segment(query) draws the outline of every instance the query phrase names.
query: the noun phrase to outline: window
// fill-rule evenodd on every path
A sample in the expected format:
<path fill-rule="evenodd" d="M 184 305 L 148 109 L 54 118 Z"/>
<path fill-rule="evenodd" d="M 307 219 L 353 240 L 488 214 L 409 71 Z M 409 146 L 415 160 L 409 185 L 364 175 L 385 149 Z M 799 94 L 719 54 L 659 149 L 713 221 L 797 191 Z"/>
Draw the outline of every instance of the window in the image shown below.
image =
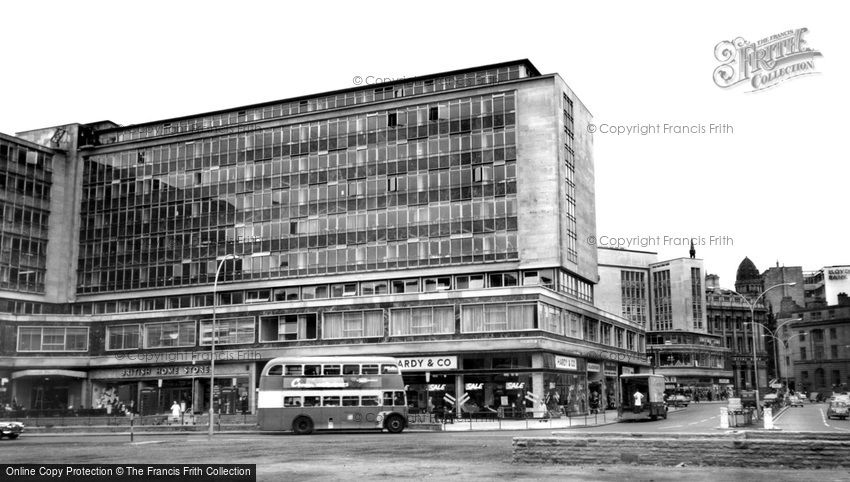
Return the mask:
<path fill-rule="evenodd" d="M 800 359 L 802 360 L 806 360 L 807 358 L 806 348 L 804 347 L 800 347 Z"/>
<path fill-rule="evenodd" d="M 360 286 L 362 295 L 367 296 L 387 294 L 388 292 L 388 285 L 386 281 L 372 281 L 370 282 L 361 282 Z"/>
<path fill-rule="evenodd" d="M 255 341 L 255 322 L 254 317 L 239 317 L 237 318 L 230 318 L 216 319 L 215 326 L 215 343 L 218 345 L 235 344 L 252 343 Z M 200 324 L 201 340 L 201 345 L 210 345 L 212 332 L 212 320 L 202 320 Z"/>
<path fill-rule="evenodd" d="M 484 277 L 483 273 L 478 275 L 463 275 L 455 277 L 455 283 L 456 289 L 477 289 L 484 288 Z"/>
<path fill-rule="evenodd" d="M 140 325 L 135 324 L 131 325 L 107 326 L 107 350 L 137 349 L 141 347 L 140 338 Z"/>
<path fill-rule="evenodd" d="M 394 309 L 390 310 L 390 336 L 447 334 L 454 333 L 455 327 L 454 306 L 442 306 L 440 307 L 427 307 Z"/>
<path fill-rule="evenodd" d="M 397 113 L 393 112 L 392 113 L 388 113 L 388 120 L 387 118 L 388 127 L 396 127 L 397 125 Z"/>
<path fill-rule="evenodd" d="M 414 293 L 419 292 L 419 281 L 416 277 L 412 279 L 392 280 L 392 293 Z"/>
<path fill-rule="evenodd" d="M 19 327 L 18 338 L 18 351 L 48 351 L 71 352 L 88 351 L 88 327 Z"/>
<path fill-rule="evenodd" d="M 357 283 L 340 283 L 338 284 L 331 284 L 331 297 L 336 298 L 352 296 L 357 296 Z"/>
<path fill-rule="evenodd" d="M 396 177 L 390 177 L 386 179 L 386 190 L 389 192 L 397 192 L 398 188 L 398 178 Z"/>
<path fill-rule="evenodd" d="M 299 300 L 300 292 L 300 287 L 288 287 L 286 288 L 279 288 L 275 290 L 275 301 L 295 301 Z"/>
<path fill-rule="evenodd" d="M 321 285 L 317 286 L 310 286 L 302 288 L 302 300 L 317 299 L 324 299 L 328 298 L 328 289 L 327 285 Z"/>
<path fill-rule="evenodd" d="M 516 273 L 495 273 L 489 275 L 489 287 L 503 287 L 518 286 L 518 279 Z"/>
<path fill-rule="evenodd" d="M 265 342 L 284 341 L 309 340 L 317 338 L 317 315 L 313 313 L 308 314 L 299 314 L 261 317 L 260 322 L 260 341 Z"/>
<path fill-rule="evenodd" d="M 543 270 L 539 271 L 527 271 L 523 273 L 523 285 L 541 285 L 550 287 L 554 287 L 553 282 L 553 274 L 551 270 Z"/>
<path fill-rule="evenodd" d="M 451 289 L 451 276 L 446 277 L 424 278 L 424 291 L 426 292 L 443 291 Z"/>
<path fill-rule="evenodd" d="M 466 305 L 462 306 L 462 331 L 466 333 L 477 332 L 509 331 L 533 329 L 537 328 L 535 316 L 536 304 L 511 304 L 497 303 L 492 304 Z"/>
<path fill-rule="evenodd" d="M 250 290 L 246 291 L 245 301 L 248 303 L 261 302 L 266 302 L 270 301 L 271 290 L 267 289 L 260 290 Z"/>
<path fill-rule="evenodd" d="M 196 337 L 195 328 L 195 323 L 192 321 L 184 322 L 148 323 L 145 326 L 145 348 L 156 348 L 186 346 L 195 346 Z"/>
<path fill-rule="evenodd" d="M 838 357 L 838 346 L 836 345 L 832 345 L 831 348 L 831 358 L 833 359 L 837 359 Z"/>
<path fill-rule="evenodd" d="M 327 339 L 344 338 L 380 337 L 384 335 L 383 325 L 383 314 L 382 310 L 368 311 L 326 312 L 323 316 L 324 320 L 323 329 L 323 338 Z"/>

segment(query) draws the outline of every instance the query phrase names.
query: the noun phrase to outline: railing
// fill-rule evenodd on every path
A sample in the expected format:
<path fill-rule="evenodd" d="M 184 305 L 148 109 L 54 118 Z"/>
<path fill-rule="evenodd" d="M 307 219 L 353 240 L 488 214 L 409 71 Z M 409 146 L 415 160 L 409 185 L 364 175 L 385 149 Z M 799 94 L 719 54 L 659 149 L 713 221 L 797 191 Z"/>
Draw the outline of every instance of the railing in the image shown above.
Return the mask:
<path fill-rule="evenodd" d="M 3 420 L 20 422 L 29 427 L 81 426 L 116 426 L 130 427 L 131 417 L 127 415 L 107 414 L 105 409 L 83 409 L 81 410 L 28 410 L 6 411 L 0 415 Z M 207 413 L 195 415 L 185 412 L 181 417 L 175 418 L 168 414 L 161 414 L 140 416 L 135 414 L 132 418 L 134 426 L 199 425 L 203 426 L 208 424 L 209 419 Z M 216 423 L 220 425 L 254 424 L 258 421 L 256 415 L 247 414 L 221 415 L 216 415 Z"/>

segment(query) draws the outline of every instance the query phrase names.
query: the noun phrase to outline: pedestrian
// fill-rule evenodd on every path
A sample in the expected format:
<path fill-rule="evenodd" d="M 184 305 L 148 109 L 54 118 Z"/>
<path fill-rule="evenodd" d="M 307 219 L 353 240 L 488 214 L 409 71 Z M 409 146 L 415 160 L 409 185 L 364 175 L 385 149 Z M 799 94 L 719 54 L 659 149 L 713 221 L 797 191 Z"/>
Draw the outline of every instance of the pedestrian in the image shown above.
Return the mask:
<path fill-rule="evenodd" d="M 634 413 L 640 413 L 642 409 L 642 403 L 644 396 L 640 391 L 636 389 L 634 395 L 633 394 L 634 401 L 633 410 L 634 408 Z"/>
<path fill-rule="evenodd" d="M 179 422 L 180 419 L 181 409 L 181 408 L 177 401 L 175 400 L 172 405 L 171 408 L 171 416 L 174 422 Z"/>

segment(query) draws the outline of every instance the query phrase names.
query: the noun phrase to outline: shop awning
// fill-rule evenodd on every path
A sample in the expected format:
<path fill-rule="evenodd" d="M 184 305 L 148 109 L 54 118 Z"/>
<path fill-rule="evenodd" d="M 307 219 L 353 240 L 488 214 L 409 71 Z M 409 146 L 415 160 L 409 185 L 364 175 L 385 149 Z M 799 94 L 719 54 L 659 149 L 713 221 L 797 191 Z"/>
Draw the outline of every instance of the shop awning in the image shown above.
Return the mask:
<path fill-rule="evenodd" d="M 74 378 L 87 378 L 87 373 L 79 371 L 56 369 L 31 369 L 29 370 L 25 370 L 17 371 L 12 373 L 12 379 L 27 377 L 37 377 L 58 376 Z"/>

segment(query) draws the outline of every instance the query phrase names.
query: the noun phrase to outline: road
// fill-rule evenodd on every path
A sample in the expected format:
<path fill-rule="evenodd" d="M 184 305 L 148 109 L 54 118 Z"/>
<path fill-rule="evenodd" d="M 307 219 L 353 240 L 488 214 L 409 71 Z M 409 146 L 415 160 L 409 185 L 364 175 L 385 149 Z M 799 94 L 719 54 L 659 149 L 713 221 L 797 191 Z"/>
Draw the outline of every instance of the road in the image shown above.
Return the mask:
<path fill-rule="evenodd" d="M 259 480 L 321 480 L 380 479 L 384 480 L 440 478 L 464 480 L 493 480 L 497 479 L 536 480 L 540 479 L 598 481 L 641 480 L 681 482 L 743 480 L 750 482 L 774 482 L 784 480 L 850 480 L 850 470 L 786 471 L 713 467 L 593 466 L 575 467 L 511 464 L 511 440 L 517 436 L 549 436 L 550 430 L 523 431 L 447 432 L 407 432 L 396 435 L 376 433 L 321 433 L 308 436 L 218 433 L 211 442 L 205 434 L 155 434 L 137 435 L 132 445 L 126 435 L 66 436 L 38 436 L 26 434 L 16 441 L 0 440 L 0 463 L 153 463 L 194 464 L 242 463 L 257 464 Z M 684 411 L 671 413 L 667 419 L 654 422 L 614 424 L 587 429 L 593 431 L 637 432 L 717 432 L 720 404 L 692 404 Z M 807 427 L 819 424 L 819 430 L 850 428 L 850 422 L 832 421 L 826 427 L 818 414 L 823 405 L 807 406 L 785 412 L 778 422 L 790 427 L 792 423 Z"/>
<path fill-rule="evenodd" d="M 780 415 L 775 424 L 777 428 L 789 431 L 835 432 L 841 432 L 850 433 L 850 420 L 840 420 L 836 419 L 830 420 L 826 418 L 826 413 L 828 405 L 824 403 L 816 404 L 810 404 L 806 403 L 803 407 L 794 407 L 788 408 L 785 412 Z"/>

